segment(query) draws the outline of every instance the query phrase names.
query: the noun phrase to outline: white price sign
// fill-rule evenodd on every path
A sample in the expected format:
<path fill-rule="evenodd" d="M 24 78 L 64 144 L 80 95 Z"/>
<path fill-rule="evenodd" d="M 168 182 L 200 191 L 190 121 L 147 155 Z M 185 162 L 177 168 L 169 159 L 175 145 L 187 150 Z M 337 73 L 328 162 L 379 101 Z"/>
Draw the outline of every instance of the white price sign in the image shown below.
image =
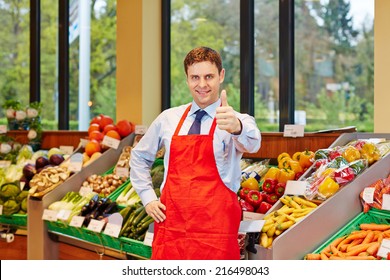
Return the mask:
<path fill-rule="evenodd" d="M 99 232 L 99 234 L 102 230 L 105 224 L 105 222 L 103 221 L 98 220 L 94 219 L 91 219 L 88 225 L 87 229 L 92 230 L 90 231 Z"/>
<path fill-rule="evenodd" d="M 105 135 L 103 139 L 102 144 L 114 149 L 117 149 L 120 143 L 120 140 L 110 137 L 106 135 Z"/>
<path fill-rule="evenodd" d="M 83 216 L 73 216 L 69 224 L 69 225 L 77 228 L 81 228 L 85 219 L 85 217 Z"/>
<path fill-rule="evenodd" d="M 103 233 L 110 236 L 114 237 L 118 237 L 121 229 L 121 225 L 109 223 L 107 223 Z"/>
<path fill-rule="evenodd" d="M 74 147 L 72 146 L 60 146 L 59 148 L 63 153 L 67 155 L 71 155 L 73 153 L 74 149 Z"/>
<path fill-rule="evenodd" d="M 58 212 L 53 210 L 46 209 L 43 211 L 42 220 L 51 221 L 57 221 L 57 216 Z"/>
<path fill-rule="evenodd" d="M 374 201 L 374 194 L 375 188 L 368 188 L 368 187 L 364 189 L 363 194 L 363 200 L 367 203 L 373 203 Z"/>
<path fill-rule="evenodd" d="M 67 220 L 69 217 L 72 211 L 70 210 L 65 210 L 63 209 L 59 211 L 57 215 L 57 219 L 62 220 Z"/>
<path fill-rule="evenodd" d="M 286 188 L 284 194 L 289 195 L 304 195 L 306 190 L 306 181 L 296 181 L 288 180 L 286 184 Z"/>
<path fill-rule="evenodd" d="M 135 128 L 135 134 L 140 135 L 144 135 L 146 132 L 148 128 L 146 125 L 136 125 Z"/>
<path fill-rule="evenodd" d="M 303 137 L 304 135 L 304 125 L 285 125 L 284 128 L 284 132 L 283 136 L 286 137 Z"/>

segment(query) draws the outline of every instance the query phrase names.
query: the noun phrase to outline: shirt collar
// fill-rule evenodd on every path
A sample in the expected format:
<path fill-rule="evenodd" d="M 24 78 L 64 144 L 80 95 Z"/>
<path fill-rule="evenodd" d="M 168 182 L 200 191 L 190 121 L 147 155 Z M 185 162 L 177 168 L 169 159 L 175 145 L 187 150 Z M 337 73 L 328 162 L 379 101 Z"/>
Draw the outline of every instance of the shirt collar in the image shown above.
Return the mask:
<path fill-rule="evenodd" d="M 220 106 L 221 102 L 219 98 L 218 100 L 210 105 L 203 109 L 211 118 L 215 118 L 216 108 Z M 196 113 L 200 108 L 196 103 L 195 101 L 192 101 L 191 110 L 190 108 L 189 115 L 192 115 Z"/>

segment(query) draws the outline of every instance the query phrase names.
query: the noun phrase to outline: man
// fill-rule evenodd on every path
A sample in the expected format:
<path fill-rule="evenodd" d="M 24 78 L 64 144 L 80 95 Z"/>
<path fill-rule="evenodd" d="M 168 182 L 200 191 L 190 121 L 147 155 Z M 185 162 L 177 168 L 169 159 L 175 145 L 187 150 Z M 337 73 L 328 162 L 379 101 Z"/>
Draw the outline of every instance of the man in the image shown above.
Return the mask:
<path fill-rule="evenodd" d="M 151 125 L 146 133 L 132 151 L 130 163 L 130 179 L 145 206 L 146 212 L 155 220 L 154 237 L 152 248 L 152 259 L 239 259 L 240 255 L 237 238 L 241 216 L 241 212 L 236 193 L 240 185 L 241 172 L 240 167 L 240 160 L 244 152 L 253 153 L 260 149 L 261 135 L 253 117 L 236 112 L 228 104 L 225 89 L 219 94 L 219 89 L 224 80 L 225 73 L 219 53 L 207 47 L 199 47 L 190 51 L 183 62 L 188 86 L 193 98 L 192 103 L 168 109 L 161 113 Z M 165 169 L 164 180 L 161 186 L 160 201 L 153 190 L 150 173 L 150 168 L 154 162 L 157 151 L 165 146 L 164 165 Z M 195 126 L 201 131 L 193 132 Z"/>

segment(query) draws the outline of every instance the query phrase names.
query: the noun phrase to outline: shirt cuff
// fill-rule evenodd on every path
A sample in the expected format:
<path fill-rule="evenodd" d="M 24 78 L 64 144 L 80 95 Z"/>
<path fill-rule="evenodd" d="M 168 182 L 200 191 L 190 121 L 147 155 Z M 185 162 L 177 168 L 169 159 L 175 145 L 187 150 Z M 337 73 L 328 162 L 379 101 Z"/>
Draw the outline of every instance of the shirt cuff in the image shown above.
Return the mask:
<path fill-rule="evenodd" d="M 140 195 L 141 200 L 144 206 L 145 206 L 149 203 L 153 201 L 158 200 L 158 198 L 154 190 L 152 189 L 148 189 L 143 191 L 142 192 Z"/>

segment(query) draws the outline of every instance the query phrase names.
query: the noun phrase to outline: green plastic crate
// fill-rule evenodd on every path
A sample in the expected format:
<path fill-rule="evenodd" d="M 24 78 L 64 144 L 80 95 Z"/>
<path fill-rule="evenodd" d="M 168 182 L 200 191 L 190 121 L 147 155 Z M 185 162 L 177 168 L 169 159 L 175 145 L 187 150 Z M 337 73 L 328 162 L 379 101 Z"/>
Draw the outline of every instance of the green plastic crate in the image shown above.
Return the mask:
<path fill-rule="evenodd" d="M 119 239 L 120 238 L 113 237 L 109 235 L 103 234 L 105 233 L 101 233 L 101 236 L 103 243 L 104 246 L 110 248 L 120 251 L 123 251 L 123 246 Z"/>
<path fill-rule="evenodd" d="M 349 235 L 351 232 L 355 231 L 360 230 L 360 224 L 367 223 L 390 224 L 390 211 L 373 209 L 370 209 L 367 213 L 363 213 L 363 212 L 359 214 L 349 222 L 328 240 L 312 253 L 319 253 L 328 246 L 336 239 L 345 235 Z"/>
<path fill-rule="evenodd" d="M 46 221 L 47 227 L 48 227 L 48 231 L 59 234 L 75 237 L 81 239 L 82 239 L 82 229 L 71 226 L 66 223 L 59 221 L 51 222 L 53 221 Z"/>
<path fill-rule="evenodd" d="M 26 227 L 27 225 L 27 214 L 15 214 L 11 215 L 0 215 L 0 224 L 4 224 L 12 226 Z"/>
<path fill-rule="evenodd" d="M 144 245 L 142 241 L 138 241 L 133 239 L 122 237 L 119 238 L 119 239 L 123 246 L 123 251 L 130 254 L 143 257 L 143 258 L 150 259 L 151 257 L 152 252 L 152 248 L 150 246 Z"/>

